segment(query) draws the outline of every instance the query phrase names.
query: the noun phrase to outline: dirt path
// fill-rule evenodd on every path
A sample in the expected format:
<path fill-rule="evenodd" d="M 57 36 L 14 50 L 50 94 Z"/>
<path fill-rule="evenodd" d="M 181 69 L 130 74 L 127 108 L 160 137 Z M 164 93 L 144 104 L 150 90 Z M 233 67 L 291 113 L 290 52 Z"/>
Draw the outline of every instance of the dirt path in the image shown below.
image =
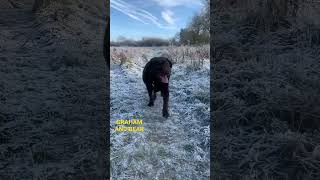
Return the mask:
<path fill-rule="evenodd" d="M 158 92 L 154 107 L 147 107 L 148 97 L 145 87 L 141 78 L 143 66 L 143 63 L 136 62 L 131 68 L 122 68 L 118 65 L 113 65 L 111 69 L 111 127 L 115 129 L 115 121 L 118 119 L 131 119 L 135 117 L 140 117 L 144 121 L 143 125 L 145 129 L 145 133 L 121 133 L 111 130 L 111 167 L 112 177 L 115 179 L 209 179 L 209 98 L 209 79 L 209 69 L 193 72 L 189 72 L 184 64 L 174 66 L 170 84 L 170 92 L 169 111 L 171 116 L 167 119 L 161 117 L 162 98 Z"/>
<path fill-rule="evenodd" d="M 104 61 L 99 52 L 90 54 L 80 45 L 72 41 L 53 39 L 48 29 L 40 23 L 27 7 L 18 9 L 0 9 L 0 127 L 0 179 L 68 179 L 82 176 L 90 179 L 95 178 L 100 174 L 98 157 L 100 125 L 105 116 L 105 99 L 100 97 L 105 97 L 105 78 Z"/>

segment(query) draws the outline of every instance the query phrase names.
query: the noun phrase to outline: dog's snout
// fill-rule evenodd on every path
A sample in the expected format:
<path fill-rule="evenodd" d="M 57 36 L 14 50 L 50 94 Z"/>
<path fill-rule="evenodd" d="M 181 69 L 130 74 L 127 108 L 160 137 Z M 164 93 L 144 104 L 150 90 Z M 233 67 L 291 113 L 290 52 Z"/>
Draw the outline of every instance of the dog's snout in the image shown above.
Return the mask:
<path fill-rule="evenodd" d="M 168 79 L 167 75 L 161 75 L 160 78 L 161 82 L 164 83 L 168 83 L 169 82 Z"/>

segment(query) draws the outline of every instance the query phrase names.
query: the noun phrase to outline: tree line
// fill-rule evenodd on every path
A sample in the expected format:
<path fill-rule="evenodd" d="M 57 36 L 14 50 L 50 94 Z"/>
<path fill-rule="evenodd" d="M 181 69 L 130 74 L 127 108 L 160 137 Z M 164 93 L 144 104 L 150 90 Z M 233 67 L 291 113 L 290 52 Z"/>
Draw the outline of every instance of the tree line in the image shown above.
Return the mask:
<path fill-rule="evenodd" d="M 140 47 L 144 47 L 161 46 L 168 46 L 170 45 L 170 41 L 166 39 L 156 38 L 151 37 L 149 38 L 146 37 L 141 39 L 142 40 L 137 40 L 129 39 L 125 37 L 120 37 L 116 40 L 118 41 L 111 41 L 110 44 L 112 46 L 127 46 Z"/>
<path fill-rule="evenodd" d="M 199 14 L 195 14 L 187 26 L 187 27 L 183 28 L 173 37 L 169 39 L 164 39 L 152 37 L 146 38 L 146 37 L 139 40 L 134 40 L 124 37 L 120 37 L 115 41 L 111 41 L 110 46 L 134 46 L 138 47 L 155 46 L 164 46 L 173 45 L 177 46 L 184 45 L 198 45 L 209 44 L 210 38 L 210 0 L 203 0 L 204 6 L 202 10 Z"/>
<path fill-rule="evenodd" d="M 171 41 L 172 41 L 181 45 L 194 45 L 205 44 L 209 44 L 210 38 L 210 0 L 205 0 L 203 1 L 204 5 L 203 9 L 199 14 L 195 14 L 192 19 L 190 23 L 188 24 L 186 28 L 182 28 L 175 36 Z"/>

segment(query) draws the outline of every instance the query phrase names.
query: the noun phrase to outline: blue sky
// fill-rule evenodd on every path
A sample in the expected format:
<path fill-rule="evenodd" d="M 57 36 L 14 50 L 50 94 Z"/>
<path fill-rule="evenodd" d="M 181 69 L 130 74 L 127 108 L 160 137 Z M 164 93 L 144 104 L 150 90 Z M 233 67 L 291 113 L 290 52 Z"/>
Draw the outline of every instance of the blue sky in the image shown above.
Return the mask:
<path fill-rule="evenodd" d="M 111 21 L 110 25 L 111 31 L 111 40 L 114 41 L 120 36 L 123 36 L 128 38 L 137 40 L 143 37 L 149 37 L 170 38 L 174 36 L 180 29 L 185 27 L 191 20 L 194 14 L 200 12 L 202 8 L 202 0 L 110 0 L 110 15 Z"/>

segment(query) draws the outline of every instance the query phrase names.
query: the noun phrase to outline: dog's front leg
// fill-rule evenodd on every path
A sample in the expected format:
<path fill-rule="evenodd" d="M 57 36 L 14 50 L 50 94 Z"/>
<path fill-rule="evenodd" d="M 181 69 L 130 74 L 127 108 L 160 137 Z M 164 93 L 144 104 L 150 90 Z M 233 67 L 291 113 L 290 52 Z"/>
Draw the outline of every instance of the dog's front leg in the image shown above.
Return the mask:
<path fill-rule="evenodd" d="M 163 117 L 168 118 L 169 117 L 168 108 L 169 95 L 164 95 L 163 98 L 163 110 L 162 111 Z"/>
<path fill-rule="evenodd" d="M 149 97 L 149 101 L 148 106 L 150 106 L 150 107 L 154 105 L 154 100 L 152 94 L 153 90 L 152 85 L 148 85 L 147 88 Z"/>
<path fill-rule="evenodd" d="M 163 107 L 162 111 L 163 117 L 168 118 L 169 116 L 168 108 L 169 94 L 168 84 L 165 84 L 165 86 L 162 91 L 161 94 L 162 92 L 163 98 Z"/>
<path fill-rule="evenodd" d="M 152 97 L 153 99 L 153 103 L 156 99 L 156 91 L 153 91 Z"/>

